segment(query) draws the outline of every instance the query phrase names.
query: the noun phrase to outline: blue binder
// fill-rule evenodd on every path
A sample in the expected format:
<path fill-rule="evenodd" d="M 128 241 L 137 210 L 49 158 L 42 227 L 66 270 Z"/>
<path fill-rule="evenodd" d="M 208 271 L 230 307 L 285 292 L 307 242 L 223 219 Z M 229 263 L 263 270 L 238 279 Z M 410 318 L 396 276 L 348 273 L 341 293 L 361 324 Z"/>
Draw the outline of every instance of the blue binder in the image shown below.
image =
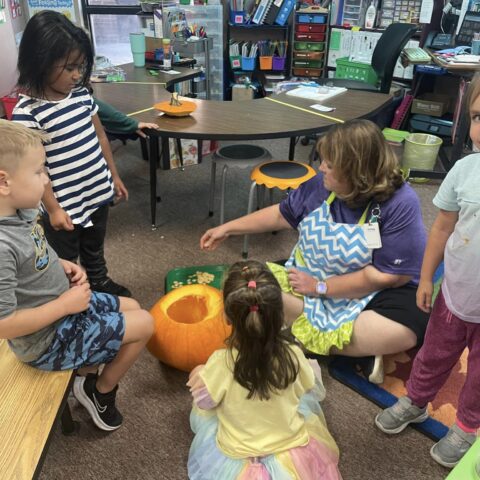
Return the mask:
<path fill-rule="evenodd" d="M 295 6 L 296 0 L 283 0 L 283 2 L 280 11 L 277 16 L 275 20 L 275 23 L 283 26 L 287 21 L 289 17 L 291 12 Z"/>

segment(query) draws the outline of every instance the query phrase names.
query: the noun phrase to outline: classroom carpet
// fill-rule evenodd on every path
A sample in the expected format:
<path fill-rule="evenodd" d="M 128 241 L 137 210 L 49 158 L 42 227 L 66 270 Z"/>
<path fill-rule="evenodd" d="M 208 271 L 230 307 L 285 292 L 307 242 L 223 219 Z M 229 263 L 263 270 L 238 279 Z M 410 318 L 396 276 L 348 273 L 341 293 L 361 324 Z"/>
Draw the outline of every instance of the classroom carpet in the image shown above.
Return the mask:
<path fill-rule="evenodd" d="M 71 401 L 73 418 L 80 423 L 80 432 L 68 437 L 62 435 L 59 426 L 54 430 L 39 480 L 186 480 L 188 451 L 193 437 L 189 424 L 191 396 L 186 386 L 187 374 L 165 366 L 145 351 L 120 384 L 117 403 L 125 422 L 118 431 L 110 433 L 99 431 L 83 408 Z M 199 248 L 199 239 L 206 229 L 218 224 L 219 194 L 217 194 L 214 217 L 208 217 L 210 162 L 208 156 L 201 165 L 188 167 L 184 170 L 158 171 L 159 190 L 162 200 L 158 205 L 158 227 L 154 232 L 150 229 L 148 164 L 141 160 L 138 142 L 128 142 L 126 148 L 114 141 L 114 155 L 118 169 L 130 193 L 130 199 L 111 209 L 106 242 L 106 253 L 109 272 L 114 280 L 128 286 L 143 307 L 149 309 L 164 294 L 164 281 L 168 272 L 178 267 L 228 264 L 241 259 L 243 237 L 230 238 L 214 252 L 202 252 Z M 380 411 L 378 406 L 332 378 L 322 363 L 323 377 L 327 395 L 322 405 L 330 430 L 340 449 L 340 469 L 344 480 L 443 480 L 449 471 L 435 463 L 428 453 L 433 441 L 413 429 L 407 429 L 398 436 L 387 436 L 374 427 L 374 417 Z M 250 236 L 250 258 L 260 261 L 287 258 L 297 239 L 297 233 L 292 230 L 279 232 L 274 236 L 269 233 Z M 226 219 L 243 215 L 247 209 L 250 181 L 248 171 L 232 169 L 227 178 Z M 423 218 L 428 229 L 437 212 L 430 202 L 438 187 L 438 182 L 413 186 L 421 199 Z M 289 139 L 271 141 L 252 142 L 268 148 L 276 159 L 287 159 Z M 312 146 L 306 147 L 299 144 L 296 150 L 296 160 L 307 160 Z M 276 191 L 275 202 L 281 198 L 281 193 Z"/>

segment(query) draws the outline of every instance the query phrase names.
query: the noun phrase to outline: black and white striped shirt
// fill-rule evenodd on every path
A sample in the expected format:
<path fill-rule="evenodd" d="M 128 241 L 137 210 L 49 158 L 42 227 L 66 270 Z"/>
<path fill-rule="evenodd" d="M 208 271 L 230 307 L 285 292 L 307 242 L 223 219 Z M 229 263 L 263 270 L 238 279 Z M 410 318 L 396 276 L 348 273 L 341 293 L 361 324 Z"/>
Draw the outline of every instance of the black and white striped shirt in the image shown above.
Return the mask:
<path fill-rule="evenodd" d="M 99 109 L 86 88 L 78 88 L 71 91 L 67 97 L 59 101 L 53 101 L 38 99 L 25 95 L 21 95 L 13 113 L 12 119 L 28 127 L 45 131 L 50 135 L 51 141 L 45 145 L 47 159 L 46 165 L 55 197 L 60 205 L 70 216 L 74 224 L 79 224 L 85 227 L 91 226 L 90 217 L 95 210 L 112 199 L 114 191 L 112 177 L 102 152 L 92 119 Z"/>

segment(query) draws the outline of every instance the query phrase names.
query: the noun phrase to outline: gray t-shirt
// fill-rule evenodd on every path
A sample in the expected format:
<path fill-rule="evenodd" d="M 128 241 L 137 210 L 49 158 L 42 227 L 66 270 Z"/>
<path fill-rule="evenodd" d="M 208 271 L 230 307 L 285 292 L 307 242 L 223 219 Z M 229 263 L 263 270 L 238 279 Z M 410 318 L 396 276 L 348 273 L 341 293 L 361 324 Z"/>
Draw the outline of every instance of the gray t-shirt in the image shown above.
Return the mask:
<path fill-rule="evenodd" d="M 48 244 L 42 227 L 37 222 L 38 210 L 19 210 L 15 216 L 0 217 L 0 321 L 17 310 L 38 307 L 53 300 L 69 289 L 69 282 L 67 277 L 56 253 Z M 38 358 L 49 346 L 53 338 L 57 322 L 47 326 L 31 334 L 9 340 L 9 345 L 18 358 L 26 363 Z"/>

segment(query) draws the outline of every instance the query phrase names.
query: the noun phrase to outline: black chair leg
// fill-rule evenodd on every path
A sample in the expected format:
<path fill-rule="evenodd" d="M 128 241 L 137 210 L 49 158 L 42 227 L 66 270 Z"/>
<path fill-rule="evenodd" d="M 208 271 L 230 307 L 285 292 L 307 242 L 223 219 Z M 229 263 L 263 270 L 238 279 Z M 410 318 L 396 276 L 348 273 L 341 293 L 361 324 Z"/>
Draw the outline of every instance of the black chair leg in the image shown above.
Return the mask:
<path fill-rule="evenodd" d="M 177 138 L 176 140 L 178 155 L 181 170 L 185 169 L 184 168 L 183 161 L 183 154 L 182 150 L 181 139 Z"/>

